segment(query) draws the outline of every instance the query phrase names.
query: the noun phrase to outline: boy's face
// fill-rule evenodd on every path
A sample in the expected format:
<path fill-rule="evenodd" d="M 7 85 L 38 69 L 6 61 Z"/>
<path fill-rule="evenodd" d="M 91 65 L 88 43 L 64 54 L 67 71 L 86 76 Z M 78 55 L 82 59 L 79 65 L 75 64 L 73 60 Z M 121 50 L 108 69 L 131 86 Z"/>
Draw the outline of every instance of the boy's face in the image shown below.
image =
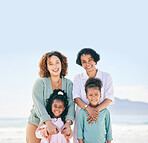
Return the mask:
<path fill-rule="evenodd" d="M 93 88 L 88 88 L 87 91 L 86 98 L 88 99 L 91 106 L 96 107 L 98 104 L 101 97 L 101 95 L 100 91 L 98 87 L 91 87 Z"/>
<path fill-rule="evenodd" d="M 60 116 L 63 112 L 65 110 L 64 103 L 60 100 L 55 99 L 52 104 L 51 106 L 52 110 L 52 114 L 53 113 L 55 118 L 61 117 Z"/>

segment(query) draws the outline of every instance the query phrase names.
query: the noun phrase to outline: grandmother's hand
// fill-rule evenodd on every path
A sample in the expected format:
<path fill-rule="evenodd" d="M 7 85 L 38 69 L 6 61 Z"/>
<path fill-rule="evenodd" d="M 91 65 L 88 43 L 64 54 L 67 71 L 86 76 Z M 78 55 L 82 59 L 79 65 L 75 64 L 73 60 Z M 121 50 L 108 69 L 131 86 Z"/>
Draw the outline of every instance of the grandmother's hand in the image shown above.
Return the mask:
<path fill-rule="evenodd" d="M 96 124 L 97 124 L 97 119 L 99 115 L 100 112 L 99 111 L 97 108 L 95 108 L 88 106 L 87 109 L 88 112 L 86 116 L 90 115 L 89 116 L 87 119 L 88 122 L 91 126 L 95 120 Z"/>

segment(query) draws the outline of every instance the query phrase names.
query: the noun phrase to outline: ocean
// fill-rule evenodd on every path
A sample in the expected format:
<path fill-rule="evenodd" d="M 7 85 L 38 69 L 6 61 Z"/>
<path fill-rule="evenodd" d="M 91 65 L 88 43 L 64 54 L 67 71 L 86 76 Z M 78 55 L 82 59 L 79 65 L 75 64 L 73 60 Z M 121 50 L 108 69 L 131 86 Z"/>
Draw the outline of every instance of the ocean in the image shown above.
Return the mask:
<path fill-rule="evenodd" d="M 147 143 L 148 141 L 148 116 L 138 117 L 140 116 L 113 116 L 112 118 L 111 116 L 112 122 L 113 139 L 112 143 Z M 0 143 L 25 143 L 25 136 L 26 132 L 27 118 L 0 118 Z"/>

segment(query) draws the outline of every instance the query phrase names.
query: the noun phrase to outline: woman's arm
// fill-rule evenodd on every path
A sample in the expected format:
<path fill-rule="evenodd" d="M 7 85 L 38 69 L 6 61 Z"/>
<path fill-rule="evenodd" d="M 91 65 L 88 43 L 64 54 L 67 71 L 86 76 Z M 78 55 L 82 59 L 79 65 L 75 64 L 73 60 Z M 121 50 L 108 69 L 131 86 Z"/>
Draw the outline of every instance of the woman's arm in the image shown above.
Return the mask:
<path fill-rule="evenodd" d="M 103 85 L 104 91 L 104 98 L 105 98 L 103 102 L 100 103 L 100 105 L 98 105 L 96 109 L 99 111 L 100 111 L 108 107 L 112 101 L 113 104 L 114 102 L 114 92 L 112 79 L 110 75 L 111 74 L 106 73 L 104 76 L 105 81 Z M 99 115 L 95 114 L 94 115 L 93 117 L 89 117 L 88 120 L 89 118 L 89 123 L 92 123 L 94 120 L 95 118 L 96 122 L 97 122 L 96 118 L 97 119 Z"/>
<path fill-rule="evenodd" d="M 51 120 L 47 120 L 46 122 L 45 120 L 45 123 L 47 127 L 47 134 L 50 135 L 56 134 L 59 133 L 59 128 L 55 125 L 53 124 Z"/>
<path fill-rule="evenodd" d="M 46 86 L 42 79 L 38 79 L 34 84 L 32 92 L 32 96 L 34 105 L 34 108 L 35 112 L 40 119 L 42 123 L 43 123 L 48 120 L 51 120 L 51 118 L 49 114 L 47 112 L 44 104 L 44 100 L 43 96 L 44 98 L 44 91 L 45 93 L 44 88 Z"/>
<path fill-rule="evenodd" d="M 99 114 L 100 113 L 95 110 L 97 109 L 99 111 L 100 111 L 108 107 L 108 105 L 113 101 L 109 99 L 105 99 L 101 104 L 97 106 L 96 109 L 95 108 L 93 108 L 89 106 L 86 108 L 85 109 L 85 105 L 87 105 L 87 104 L 83 102 L 81 98 L 75 98 L 74 100 L 80 108 L 87 110 L 89 115 L 90 115 L 87 120 L 89 124 L 90 122 L 92 124 L 94 121 L 95 120 L 97 124 L 97 119 L 99 115 Z"/>
<path fill-rule="evenodd" d="M 107 99 L 106 98 L 103 102 L 98 105 L 95 109 L 97 109 L 96 112 L 95 111 L 93 115 L 88 117 L 87 122 L 88 120 L 88 123 L 92 124 L 94 121 L 94 119 L 97 124 L 97 119 L 99 115 L 99 112 L 104 109 L 107 108 L 112 101 L 113 100 Z"/>
<path fill-rule="evenodd" d="M 99 111 L 100 111 L 108 107 L 112 101 L 111 99 L 106 99 L 96 107 Z"/>
<path fill-rule="evenodd" d="M 67 79 L 66 80 L 66 91 L 68 99 L 68 112 L 66 116 L 66 121 L 70 120 L 71 125 L 72 124 L 74 120 L 75 114 L 75 102 L 73 100 L 72 89 L 73 91 L 73 85 L 71 81 Z"/>
<path fill-rule="evenodd" d="M 34 108 L 35 112 L 40 119 L 42 124 L 44 124 L 45 123 L 47 127 L 47 134 L 51 134 L 50 135 L 58 133 L 59 131 L 58 127 L 51 122 L 51 118 L 49 114 L 47 113 L 44 102 L 44 92 L 45 92 L 44 90 L 45 86 L 46 86 L 44 81 L 42 80 L 44 79 L 38 79 L 35 83 L 33 89 L 32 95 L 34 104 Z"/>
<path fill-rule="evenodd" d="M 64 134 L 65 137 L 69 139 L 72 135 L 72 132 L 70 124 L 71 126 L 71 120 L 69 119 L 67 119 L 65 124 L 64 125 L 61 130 L 61 133 Z"/>
<path fill-rule="evenodd" d="M 85 109 L 85 107 L 87 104 L 79 97 L 78 97 L 74 99 L 75 102 L 80 108 Z"/>
<path fill-rule="evenodd" d="M 78 97 L 74 99 L 74 100 L 79 107 L 86 110 L 87 112 L 88 110 L 89 118 L 89 119 L 94 116 L 95 113 L 96 115 L 98 111 L 94 108 L 93 108 L 88 105 L 83 101 L 82 100 L 82 99 Z M 87 107 L 86 108 L 86 106 L 87 106 Z"/>

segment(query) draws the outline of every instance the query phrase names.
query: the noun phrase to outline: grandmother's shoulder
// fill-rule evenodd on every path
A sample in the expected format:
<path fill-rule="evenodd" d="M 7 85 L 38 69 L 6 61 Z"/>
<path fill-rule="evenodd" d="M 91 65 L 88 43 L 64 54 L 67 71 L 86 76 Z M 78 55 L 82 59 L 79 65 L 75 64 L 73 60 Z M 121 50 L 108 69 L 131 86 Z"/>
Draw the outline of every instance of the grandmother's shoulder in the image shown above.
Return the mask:
<path fill-rule="evenodd" d="M 110 73 L 103 71 L 99 71 L 103 77 L 111 77 Z"/>

